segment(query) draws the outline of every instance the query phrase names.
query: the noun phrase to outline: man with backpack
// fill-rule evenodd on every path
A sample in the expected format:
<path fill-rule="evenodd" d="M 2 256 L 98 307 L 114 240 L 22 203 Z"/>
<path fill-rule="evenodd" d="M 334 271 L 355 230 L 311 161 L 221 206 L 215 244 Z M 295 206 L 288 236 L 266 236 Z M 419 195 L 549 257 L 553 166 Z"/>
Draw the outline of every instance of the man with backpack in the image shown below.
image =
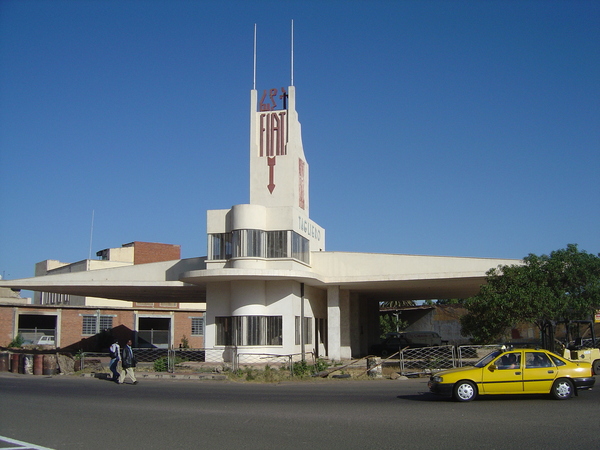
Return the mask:
<path fill-rule="evenodd" d="M 120 375 L 118 371 L 118 364 L 121 359 L 120 351 L 120 347 L 116 338 L 113 344 L 109 347 L 110 358 L 111 358 L 109 367 L 112 373 L 112 381 L 118 382 Z"/>

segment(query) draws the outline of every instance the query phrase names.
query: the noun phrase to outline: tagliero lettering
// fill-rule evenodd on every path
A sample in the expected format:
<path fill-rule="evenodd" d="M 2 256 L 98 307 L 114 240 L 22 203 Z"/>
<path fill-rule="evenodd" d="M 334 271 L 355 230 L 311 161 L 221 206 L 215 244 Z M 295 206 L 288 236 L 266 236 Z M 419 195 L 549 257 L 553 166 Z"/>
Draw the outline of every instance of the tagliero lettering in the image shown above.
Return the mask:
<path fill-rule="evenodd" d="M 305 233 L 309 236 L 319 241 L 321 240 L 321 229 L 313 224 L 309 220 L 302 218 L 304 217 L 299 216 L 299 229 Z"/>

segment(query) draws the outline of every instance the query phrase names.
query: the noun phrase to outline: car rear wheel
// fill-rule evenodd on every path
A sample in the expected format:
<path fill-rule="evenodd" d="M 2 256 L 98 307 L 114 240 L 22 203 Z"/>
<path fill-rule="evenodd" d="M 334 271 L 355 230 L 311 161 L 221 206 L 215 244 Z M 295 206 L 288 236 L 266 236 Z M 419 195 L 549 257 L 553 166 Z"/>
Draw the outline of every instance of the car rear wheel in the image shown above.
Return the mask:
<path fill-rule="evenodd" d="M 457 382 L 454 387 L 453 394 L 455 400 L 461 402 L 465 402 L 473 400 L 477 394 L 477 390 L 475 386 L 472 382 L 465 380 Z"/>
<path fill-rule="evenodd" d="M 570 380 L 566 379 L 559 379 L 554 382 L 552 389 L 552 394 L 555 399 L 562 400 L 568 399 L 572 397 L 574 392 L 573 384 Z"/>

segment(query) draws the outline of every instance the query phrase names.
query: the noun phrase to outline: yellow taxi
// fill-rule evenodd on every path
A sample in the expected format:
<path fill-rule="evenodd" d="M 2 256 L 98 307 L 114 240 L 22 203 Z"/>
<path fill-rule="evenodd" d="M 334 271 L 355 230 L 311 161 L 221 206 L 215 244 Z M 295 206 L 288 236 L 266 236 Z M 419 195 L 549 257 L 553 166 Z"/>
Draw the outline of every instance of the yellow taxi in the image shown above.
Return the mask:
<path fill-rule="evenodd" d="M 501 394 L 550 394 L 557 399 L 569 399 L 579 390 L 591 389 L 596 381 L 590 363 L 569 361 L 549 351 L 523 348 L 506 351 L 498 350 L 488 354 L 472 366 L 443 371 L 432 375 L 428 384 L 430 391 L 435 394 L 445 395 L 461 402 L 471 401 L 478 395 Z"/>

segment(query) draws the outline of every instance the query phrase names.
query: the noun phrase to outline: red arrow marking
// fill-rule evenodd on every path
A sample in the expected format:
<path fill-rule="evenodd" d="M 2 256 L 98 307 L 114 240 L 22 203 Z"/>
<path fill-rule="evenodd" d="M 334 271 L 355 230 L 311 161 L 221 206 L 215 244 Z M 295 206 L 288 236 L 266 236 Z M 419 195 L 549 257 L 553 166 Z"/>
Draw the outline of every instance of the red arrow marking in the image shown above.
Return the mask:
<path fill-rule="evenodd" d="M 271 194 L 275 188 L 274 179 L 274 167 L 276 163 L 276 158 L 274 157 L 267 157 L 267 161 L 269 168 L 269 182 L 268 186 L 267 186 Z"/>

